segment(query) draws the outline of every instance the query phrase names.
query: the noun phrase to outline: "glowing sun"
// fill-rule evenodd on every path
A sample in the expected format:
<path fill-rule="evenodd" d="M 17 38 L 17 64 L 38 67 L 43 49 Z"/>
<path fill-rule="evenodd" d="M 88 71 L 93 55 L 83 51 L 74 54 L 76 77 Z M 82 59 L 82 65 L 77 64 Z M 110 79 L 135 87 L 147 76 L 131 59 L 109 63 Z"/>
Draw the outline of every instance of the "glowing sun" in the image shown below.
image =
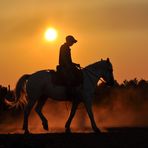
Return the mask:
<path fill-rule="evenodd" d="M 53 28 L 48 28 L 45 32 L 44 36 L 46 41 L 52 41 L 56 40 L 57 36 L 57 30 Z"/>

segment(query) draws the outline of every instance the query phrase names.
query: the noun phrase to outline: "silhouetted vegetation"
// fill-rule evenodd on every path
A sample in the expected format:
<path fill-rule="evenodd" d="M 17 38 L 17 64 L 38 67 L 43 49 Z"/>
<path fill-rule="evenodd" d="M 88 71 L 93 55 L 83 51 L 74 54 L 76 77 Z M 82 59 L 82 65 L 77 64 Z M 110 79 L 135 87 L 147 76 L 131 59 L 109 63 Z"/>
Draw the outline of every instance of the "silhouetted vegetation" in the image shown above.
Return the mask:
<path fill-rule="evenodd" d="M 10 100 L 13 100 L 14 98 L 14 91 L 12 90 L 10 90 L 10 85 L 7 86 L 9 87 L 7 87 L 0 85 L 0 111 L 8 109 L 7 108 L 5 104 L 5 100 L 4 102 L 5 98 L 6 98 Z"/>

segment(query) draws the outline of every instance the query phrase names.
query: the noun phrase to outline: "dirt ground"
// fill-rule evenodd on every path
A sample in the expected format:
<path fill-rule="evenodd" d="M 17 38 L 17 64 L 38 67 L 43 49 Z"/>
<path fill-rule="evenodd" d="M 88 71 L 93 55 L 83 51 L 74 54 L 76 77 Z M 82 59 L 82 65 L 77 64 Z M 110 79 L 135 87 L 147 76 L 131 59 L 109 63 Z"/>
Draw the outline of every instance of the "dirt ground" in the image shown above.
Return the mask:
<path fill-rule="evenodd" d="M 148 148 L 148 128 L 107 128 L 108 132 L 104 132 L 100 134 L 90 133 L 74 133 L 70 134 L 62 133 L 58 133 L 38 134 L 32 134 L 28 135 L 20 134 L 1 134 L 0 137 L 0 148 L 11 148 L 15 147 L 22 148 L 79 148 L 77 147 L 84 148 Z"/>

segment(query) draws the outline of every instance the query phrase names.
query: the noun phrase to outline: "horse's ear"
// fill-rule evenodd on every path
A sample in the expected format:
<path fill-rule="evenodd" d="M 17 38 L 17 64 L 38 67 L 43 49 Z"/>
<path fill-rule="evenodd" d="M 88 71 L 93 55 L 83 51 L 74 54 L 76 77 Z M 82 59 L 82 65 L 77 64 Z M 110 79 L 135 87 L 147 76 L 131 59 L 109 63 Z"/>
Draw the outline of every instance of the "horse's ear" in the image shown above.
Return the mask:
<path fill-rule="evenodd" d="M 102 61 L 103 61 L 102 57 L 101 60 Z"/>
<path fill-rule="evenodd" d="M 110 62 L 110 60 L 111 59 L 107 58 L 107 62 Z"/>

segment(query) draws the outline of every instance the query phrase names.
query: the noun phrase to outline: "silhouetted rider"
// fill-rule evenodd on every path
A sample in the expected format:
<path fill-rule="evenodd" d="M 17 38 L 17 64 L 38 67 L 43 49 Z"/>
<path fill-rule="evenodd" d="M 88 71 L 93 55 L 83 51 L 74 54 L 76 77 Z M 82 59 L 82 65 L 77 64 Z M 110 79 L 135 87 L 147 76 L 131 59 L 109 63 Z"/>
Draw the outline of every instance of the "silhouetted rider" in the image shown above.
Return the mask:
<path fill-rule="evenodd" d="M 71 54 L 71 48 L 70 48 L 73 44 L 77 42 L 77 41 L 73 36 L 69 35 L 66 37 L 66 41 L 60 48 L 59 61 L 59 65 L 63 72 L 63 74 L 66 80 L 66 84 L 69 89 L 70 87 L 79 85 L 81 82 L 80 78 L 81 76 L 80 68 L 80 64 L 77 64 L 72 61 Z"/>
<path fill-rule="evenodd" d="M 72 36 L 70 35 L 66 37 L 66 43 L 63 44 L 60 48 L 59 63 L 59 65 L 64 67 L 67 68 L 71 68 L 71 66 L 78 66 L 78 67 L 81 65 L 72 62 L 71 53 L 71 51 L 70 46 L 71 46 L 78 41 Z"/>

